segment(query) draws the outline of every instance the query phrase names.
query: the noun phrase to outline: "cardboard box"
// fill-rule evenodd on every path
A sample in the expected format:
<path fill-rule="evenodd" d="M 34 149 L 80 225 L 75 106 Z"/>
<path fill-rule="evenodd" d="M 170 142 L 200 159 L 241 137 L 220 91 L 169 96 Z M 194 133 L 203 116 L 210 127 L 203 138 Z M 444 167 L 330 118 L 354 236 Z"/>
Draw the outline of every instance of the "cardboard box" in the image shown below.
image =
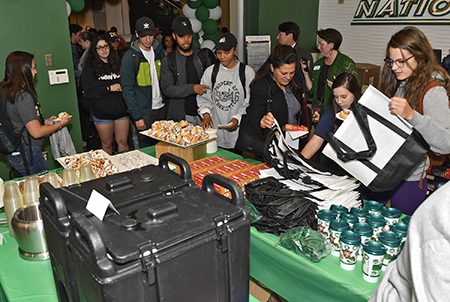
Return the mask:
<path fill-rule="evenodd" d="M 379 65 L 377 65 L 366 63 L 356 63 L 356 68 L 361 80 L 361 85 L 372 85 L 378 88 L 380 76 L 381 68 Z"/>
<path fill-rule="evenodd" d="M 251 295 L 259 301 L 262 302 L 284 302 L 285 300 L 281 298 L 270 290 L 261 285 L 256 281 L 252 278 L 251 277 L 250 282 L 249 291 Z"/>

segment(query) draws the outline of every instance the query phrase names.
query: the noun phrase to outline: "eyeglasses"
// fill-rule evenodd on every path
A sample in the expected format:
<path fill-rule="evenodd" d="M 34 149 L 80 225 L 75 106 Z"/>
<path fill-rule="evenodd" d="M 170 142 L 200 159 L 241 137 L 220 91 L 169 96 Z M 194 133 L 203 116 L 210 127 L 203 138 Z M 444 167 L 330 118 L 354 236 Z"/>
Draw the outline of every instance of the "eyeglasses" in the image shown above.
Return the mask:
<path fill-rule="evenodd" d="M 404 67 L 406 62 L 415 56 L 413 56 L 413 55 L 408 58 L 404 59 L 400 59 L 396 60 L 395 61 L 389 58 L 386 58 L 384 59 L 385 65 L 389 67 L 391 69 L 394 64 L 400 68 L 402 68 Z"/>
<path fill-rule="evenodd" d="M 109 49 L 109 45 L 108 44 L 104 44 L 106 45 L 96 47 L 96 50 L 100 51 L 101 50 L 105 50 Z"/>

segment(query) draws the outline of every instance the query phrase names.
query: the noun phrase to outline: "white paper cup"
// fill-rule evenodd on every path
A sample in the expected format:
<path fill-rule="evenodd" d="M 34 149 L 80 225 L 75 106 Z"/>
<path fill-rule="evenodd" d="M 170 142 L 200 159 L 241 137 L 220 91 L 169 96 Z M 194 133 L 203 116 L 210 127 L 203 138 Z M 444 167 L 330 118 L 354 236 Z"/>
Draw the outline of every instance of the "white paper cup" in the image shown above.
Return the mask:
<path fill-rule="evenodd" d="M 206 151 L 208 154 L 217 152 L 218 149 L 217 144 L 217 130 L 212 128 L 209 128 L 204 131 L 208 134 L 210 140 L 211 138 L 212 140 L 206 144 Z"/>

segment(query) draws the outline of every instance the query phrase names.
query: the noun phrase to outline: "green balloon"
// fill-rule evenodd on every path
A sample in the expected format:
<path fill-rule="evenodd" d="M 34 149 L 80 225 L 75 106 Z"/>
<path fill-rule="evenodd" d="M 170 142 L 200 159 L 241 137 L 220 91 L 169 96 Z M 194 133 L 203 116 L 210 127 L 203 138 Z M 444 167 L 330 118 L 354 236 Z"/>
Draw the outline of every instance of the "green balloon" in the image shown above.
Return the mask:
<path fill-rule="evenodd" d="M 202 0 L 191 0 L 187 1 L 188 6 L 191 8 L 195 9 L 201 6 L 202 4 Z"/>
<path fill-rule="evenodd" d="M 193 40 L 192 44 L 194 48 L 200 48 L 200 44 L 198 40 L 199 39 L 193 39 Z"/>
<path fill-rule="evenodd" d="M 203 30 L 205 34 L 211 34 L 217 31 L 218 29 L 217 21 L 210 19 L 209 19 L 202 23 L 202 30 Z"/>
<path fill-rule="evenodd" d="M 221 32 L 217 31 L 211 34 L 206 34 L 205 32 L 205 35 L 203 37 L 204 40 L 211 40 L 215 42 L 216 43 L 218 42 L 221 36 Z"/>
<path fill-rule="evenodd" d="M 198 7 L 195 13 L 196 16 L 199 21 L 202 22 L 206 21 L 209 17 L 209 9 L 204 6 L 199 6 L 201 7 Z"/>
<path fill-rule="evenodd" d="M 198 41 L 200 37 L 198 33 L 194 33 L 193 36 L 193 40 L 197 40 Z"/>
<path fill-rule="evenodd" d="M 219 5 L 220 1 L 221 0 L 203 0 L 203 5 L 210 9 L 213 8 L 214 8 Z"/>
<path fill-rule="evenodd" d="M 80 12 L 84 9 L 85 3 L 85 1 L 83 0 L 68 0 L 69 5 L 70 4 L 72 12 Z"/>

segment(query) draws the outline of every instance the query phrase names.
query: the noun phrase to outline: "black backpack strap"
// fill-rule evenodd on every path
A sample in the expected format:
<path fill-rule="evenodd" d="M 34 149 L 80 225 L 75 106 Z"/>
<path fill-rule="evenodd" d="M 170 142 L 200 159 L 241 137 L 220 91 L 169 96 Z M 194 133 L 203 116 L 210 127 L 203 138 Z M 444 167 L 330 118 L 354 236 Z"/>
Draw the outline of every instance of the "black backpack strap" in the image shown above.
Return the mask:
<path fill-rule="evenodd" d="M 240 62 L 239 63 L 239 77 L 243 88 L 244 94 L 244 100 L 246 97 L 246 77 L 245 73 L 246 65 Z"/>
<path fill-rule="evenodd" d="M 246 97 L 246 80 L 245 71 L 246 65 L 240 62 L 239 63 L 239 76 L 241 84 L 243 88 L 244 94 L 244 100 Z M 216 82 L 218 71 L 219 73 L 220 63 L 221 62 L 216 62 L 214 65 L 213 70 L 211 76 L 211 89 L 213 89 Z"/>
<path fill-rule="evenodd" d="M 214 86 L 216 82 L 217 76 L 219 71 L 220 63 L 218 62 L 217 61 L 214 65 L 211 76 L 211 92 L 214 88 Z"/>
<path fill-rule="evenodd" d="M 169 70 L 172 74 L 173 75 L 174 85 L 177 85 L 178 81 L 177 71 L 176 60 L 176 50 L 173 51 L 167 54 L 167 59 Z"/>

